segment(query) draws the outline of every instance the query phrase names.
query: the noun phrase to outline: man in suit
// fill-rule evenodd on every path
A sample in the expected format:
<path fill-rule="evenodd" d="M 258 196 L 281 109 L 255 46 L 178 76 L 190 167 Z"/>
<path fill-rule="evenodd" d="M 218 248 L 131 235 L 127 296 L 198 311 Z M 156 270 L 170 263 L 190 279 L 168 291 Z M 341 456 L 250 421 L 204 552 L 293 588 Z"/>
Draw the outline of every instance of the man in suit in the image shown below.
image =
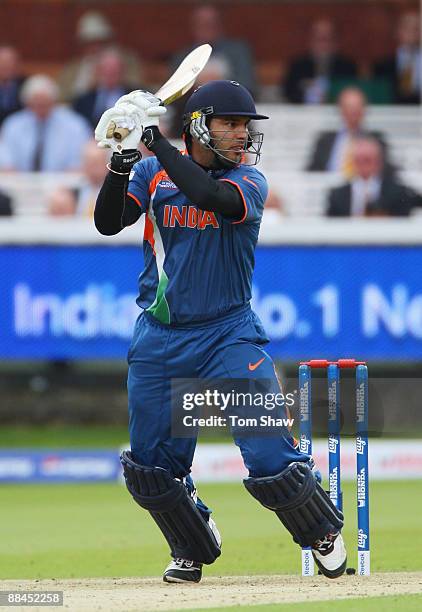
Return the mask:
<path fill-rule="evenodd" d="M 228 65 L 228 76 L 222 78 L 238 81 L 254 95 L 257 88 L 255 70 L 255 61 L 251 47 L 246 40 L 234 39 L 226 35 L 224 25 L 223 15 L 216 6 L 209 4 L 202 4 L 192 10 L 189 21 L 191 44 L 172 57 L 171 65 L 176 68 L 185 56 L 196 46 L 206 43 L 212 44 L 213 52 L 212 57 L 220 59 Z"/>
<path fill-rule="evenodd" d="M 382 133 L 373 131 L 367 131 L 364 125 L 366 110 L 366 97 L 360 89 L 353 87 L 348 87 L 341 91 L 338 100 L 338 106 L 343 125 L 340 130 L 323 132 L 318 136 L 313 148 L 306 170 L 311 171 L 329 171 L 342 173 L 347 178 L 352 178 L 354 171 L 351 153 L 353 139 L 365 135 L 369 135 L 377 140 L 382 148 L 386 171 L 392 173 L 393 169 L 387 158 L 387 148 Z"/>
<path fill-rule="evenodd" d="M 393 55 L 385 58 L 376 64 L 374 70 L 375 76 L 387 79 L 391 84 L 394 97 L 393 102 L 397 104 L 419 104 L 421 100 L 421 71 L 422 67 L 421 63 L 420 32 L 420 17 L 418 13 L 404 13 L 401 18 L 398 25 L 397 35 L 398 41 L 398 47 Z"/>
<path fill-rule="evenodd" d="M 330 191 L 328 201 L 327 216 L 335 217 L 364 216 L 408 216 L 414 206 L 422 206 L 422 196 L 406 186 L 400 183 L 390 175 L 386 175 L 383 171 L 383 160 L 382 149 L 379 142 L 375 139 L 370 137 L 360 137 L 354 141 L 352 151 L 354 165 L 356 172 L 354 178 L 349 182 Z"/>
<path fill-rule="evenodd" d="M 79 52 L 78 56 L 65 65 L 59 77 L 59 83 L 62 101 L 68 102 L 87 92 L 93 87 L 95 80 L 95 68 L 100 54 L 104 51 L 111 49 L 118 51 L 123 59 L 123 81 L 129 85 L 131 89 L 135 89 L 142 80 L 142 65 L 137 55 L 130 50 L 122 47 L 117 42 L 112 25 L 101 12 L 89 11 L 82 14 L 78 21 L 75 34 L 76 38 L 75 42 Z"/>
<path fill-rule="evenodd" d="M 117 50 L 110 49 L 105 51 L 99 56 L 96 68 L 96 85 L 86 93 L 76 98 L 73 103 L 73 107 L 75 111 L 82 115 L 95 127 L 103 113 L 109 108 L 113 107 L 120 97 L 130 92 L 134 88 L 123 82 L 124 72 L 124 67 L 123 58 Z"/>
<path fill-rule="evenodd" d="M 308 53 L 294 60 L 288 69 L 286 77 L 282 86 L 282 92 L 287 101 L 291 103 L 321 104 L 327 101 L 331 81 L 336 78 L 344 79 L 348 78 L 352 79 L 356 77 L 356 65 L 350 60 L 337 52 L 335 35 L 333 23 L 325 18 L 312 23 L 309 49 Z"/>
<path fill-rule="evenodd" d="M 19 68 L 19 59 L 17 51 L 13 47 L 7 46 L 0 46 L 0 125 L 6 117 L 21 108 L 20 91 L 25 78 L 20 75 Z"/>

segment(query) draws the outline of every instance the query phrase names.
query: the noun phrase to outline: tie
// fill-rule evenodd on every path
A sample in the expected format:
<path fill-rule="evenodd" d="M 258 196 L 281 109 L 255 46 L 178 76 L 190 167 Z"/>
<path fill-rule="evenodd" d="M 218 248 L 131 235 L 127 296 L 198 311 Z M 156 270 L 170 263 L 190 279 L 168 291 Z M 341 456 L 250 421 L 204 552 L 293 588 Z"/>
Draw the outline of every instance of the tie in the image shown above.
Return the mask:
<path fill-rule="evenodd" d="M 362 214 L 366 216 L 370 216 L 371 212 L 370 208 L 371 200 L 370 192 L 368 183 L 365 180 L 365 183 L 363 187 L 362 200 Z"/>
<path fill-rule="evenodd" d="M 400 92 L 405 95 L 411 94 L 413 90 L 413 70 L 411 65 L 409 65 L 401 72 L 400 79 Z"/>
<path fill-rule="evenodd" d="M 409 95 L 414 91 L 413 82 L 414 70 L 415 56 L 414 52 L 410 52 L 409 56 L 406 59 L 406 64 L 402 69 L 400 73 L 399 84 L 400 93 L 404 95 Z"/>
<path fill-rule="evenodd" d="M 41 120 L 37 120 L 37 124 L 36 141 L 35 146 L 32 165 L 32 171 L 40 171 L 42 167 L 43 155 L 44 148 L 45 142 L 45 122 Z"/>
<path fill-rule="evenodd" d="M 351 137 L 349 137 L 346 146 L 344 150 L 343 157 L 341 163 L 341 172 L 345 178 L 350 179 L 354 176 L 354 167 L 352 153 L 352 147 L 353 141 Z"/>

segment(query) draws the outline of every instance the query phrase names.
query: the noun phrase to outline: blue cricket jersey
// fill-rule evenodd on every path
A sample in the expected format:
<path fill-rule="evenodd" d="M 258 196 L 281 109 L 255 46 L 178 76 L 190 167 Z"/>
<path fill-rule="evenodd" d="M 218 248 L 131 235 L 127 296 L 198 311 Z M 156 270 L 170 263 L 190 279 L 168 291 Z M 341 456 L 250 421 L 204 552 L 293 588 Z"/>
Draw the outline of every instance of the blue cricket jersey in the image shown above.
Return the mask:
<path fill-rule="evenodd" d="M 155 156 L 136 163 L 130 177 L 128 194 L 146 215 L 143 246 L 145 266 L 139 278 L 139 290 L 138 305 L 152 314 L 162 323 L 180 325 L 218 318 L 241 306 L 248 304 L 251 298 L 252 277 L 254 266 L 254 250 L 257 242 L 264 204 L 268 190 L 266 179 L 255 167 L 240 165 L 230 170 L 210 171 L 214 178 L 235 184 L 241 195 L 244 205 L 244 215 L 240 221 L 231 221 L 220 214 L 201 210 L 183 194 L 171 180 Z"/>

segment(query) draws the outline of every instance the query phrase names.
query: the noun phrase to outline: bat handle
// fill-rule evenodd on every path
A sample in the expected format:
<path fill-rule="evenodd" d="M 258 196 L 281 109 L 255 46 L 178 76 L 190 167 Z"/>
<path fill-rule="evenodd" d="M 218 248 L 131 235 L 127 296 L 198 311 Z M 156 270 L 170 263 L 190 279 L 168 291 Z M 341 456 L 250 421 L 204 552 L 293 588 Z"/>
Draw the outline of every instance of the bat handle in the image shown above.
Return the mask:
<path fill-rule="evenodd" d="M 113 138 L 116 140 L 120 142 L 129 135 L 130 131 L 126 128 L 116 128 L 113 132 Z"/>
<path fill-rule="evenodd" d="M 110 121 L 110 122 L 107 129 L 106 136 L 108 138 L 113 138 L 119 142 L 120 142 L 126 137 L 127 137 L 130 132 L 131 131 L 126 128 L 121 128 L 117 127 L 115 122 L 114 121 Z"/>

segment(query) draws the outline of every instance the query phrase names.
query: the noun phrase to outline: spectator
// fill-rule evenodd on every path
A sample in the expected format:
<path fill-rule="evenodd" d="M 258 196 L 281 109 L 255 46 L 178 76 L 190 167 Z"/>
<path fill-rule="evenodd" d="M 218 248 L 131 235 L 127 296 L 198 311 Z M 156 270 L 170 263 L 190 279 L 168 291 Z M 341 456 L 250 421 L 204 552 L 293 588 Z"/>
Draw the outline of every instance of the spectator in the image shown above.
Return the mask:
<path fill-rule="evenodd" d="M 220 56 L 215 57 L 212 55 L 205 67 L 202 71 L 198 76 L 195 82 L 195 87 L 198 87 L 207 83 L 214 80 L 225 80 L 229 79 L 230 71 L 230 67 L 228 63 L 224 58 Z"/>
<path fill-rule="evenodd" d="M 98 148 L 97 144 L 94 140 L 90 140 L 84 147 L 82 157 L 82 176 L 77 189 L 71 189 L 67 187 L 60 187 L 51 193 L 48 202 L 48 213 L 52 216 L 78 216 L 93 217 L 93 213 L 97 197 L 108 171 L 107 164 L 110 159 L 110 150 Z"/>
<path fill-rule="evenodd" d="M 375 76 L 387 79 L 390 83 L 393 91 L 394 103 L 401 104 L 419 104 L 421 100 L 421 71 L 422 67 L 420 41 L 420 17 L 418 13 L 404 13 L 399 21 L 397 33 L 398 45 L 395 54 L 384 59 L 375 65 L 374 72 Z"/>
<path fill-rule="evenodd" d="M 270 189 L 265 203 L 263 215 L 261 228 L 271 228 L 278 227 L 283 221 L 285 214 L 282 199 L 274 190 Z"/>
<path fill-rule="evenodd" d="M 180 138 L 183 130 L 182 122 L 181 118 L 183 114 L 183 109 L 186 102 L 186 98 L 182 97 L 170 106 L 167 113 L 160 121 L 160 128 L 164 128 L 166 135 L 175 138 Z M 195 88 L 214 80 L 224 80 L 228 79 L 229 71 L 229 65 L 223 57 L 215 57 L 212 55 L 207 64 L 195 81 Z"/>
<path fill-rule="evenodd" d="M 104 16 L 98 12 L 90 11 L 82 15 L 78 22 L 76 34 L 77 41 L 80 48 L 80 56 L 65 66 L 59 78 L 59 84 L 62 96 L 65 101 L 70 101 L 92 89 L 95 84 L 95 69 L 99 54 L 107 49 L 112 48 L 120 52 L 124 66 L 122 80 L 131 89 L 135 89 L 141 80 L 141 65 L 135 54 L 130 51 L 121 48 L 114 40 L 114 32 L 110 24 Z"/>
<path fill-rule="evenodd" d="M 244 40 L 236 40 L 226 37 L 222 20 L 221 15 L 217 8 L 211 5 L 203 5 L 194 9 L 191 14 L 190 25 L 191 36 L 193 40 L 193 44 L 175 57 L 173 64 L 177 66 L 187 54 L 195 47 L 202 44 L 207 43 L 211 44 L 213 48 L 213 58 L 223 58 L 229 67 L 229 74 L 227 78 L 238 81 L 253 93 L 256 91 L 256 86 L 254 68 L 254 59 L 249 45 Z"/>
<path fill-rule="evenodd" d="M 52 192 L 48 198 L 47 207 L 48 215 L 54 217 L 67 217 L 75 215 L 76 205 L 75 195 L 72 190 L 65 188 L 59 188 Z"/>
<path fill-rule="evenodd" d="M 80 166 L 81 153 L 83 145 L 92 135 L 90 127 L 84 119 L 72 110 L 57 104 L 58 88 L 54 80 L 44 75 L 35 75 L 27 80 L 22 89 L 22 98 L 24 109 L 11 115 L 4 121 L 0 134 L 0 170 L 31 171 L 60 171 L 77 170 Z"/>
<path fill-rule="evenodd" d="M 370 137 L 360 137 L 353 142 L 352 153 L 356 173 L 354 178 L 346 184 L 331 190 L 329 196 L 327 215 L 333 217 L 356 216 L 408 216 L 413 207 L 422 205 L 422 196 L 418 194 L 406 186 L 401 184 L 393 177 L 384 173 L 382 148 L 378 140 Z"/>
<path fill-rule="evenodd" d="M 333 79 L 353 79 L 356 75 L 356 67 L 354 63 L 336 51 L 336 38 L 333 23 L 325 18 L 312 23 L 310 35 L 309 49 L 306 54 L 294 60 L 288 69 L 283 88 L 284 97 L 291 103 L 319 104 L 327 102 L 328 96 Z"/>
<path fill-rule="evenodd" d="M 99 148 L 94 140 L 90 140 L 85 146 L 82 158 L 82 167 L 83 177 L 80 186 L 76 193 L 76 204 L 75 211 L 77 215 L 84 216 L 93 217 L 94 210 L 97 197 L 108 171 L 107 164 L 110 158 L 110 153 L 105 149 Z"/>
<path fill-rule="evenodd" d="M 379 141 L 383 151 L 384 158 L 387 159 L 387 147 L 381 133 L 372 131 L 367 131 L 364 125 L 364 121 L 366 113 L 366 97 L 360 89 L 350 87 L 343 90 L 340 94 L 338 101 L 338 106 L 343 126 L 337 131 L 331 131 L 323 132 L 319 135 L 313 148 L 309 162 L 306 169 L 310 171 L 326 171 L 341 172 L 346 178 L 350 178 L 354 171 L 351 150 L 353 141 L 357 136 L 369 135 Z M 394 171 L 388 160 L 385 167 L 388 172 Z"/>
<path fill-rule="evenodd" d="M 5 192 L 1 191 L 0 192 L 0 216 L 11 216 L 13 213 L 12 200 Z"/>
<path fill-rule="evenodd" d="M 0 125 L 7 116 L 21 108 L 20 93 L 21 88 L 25 78 L 20 74 L 19 63 L 19 57 L 17 52 L 13 47 L 7 46 L 0 46 Z"/>
<path fill-rule="evenodd" d="M 101 53 L 98 59 L 96 67 L 96 86 L 88 92 L 76 98 L 73 104 L 74 110 L 84 116 L 91 124 L 95 128 L 101 116 L 105 110 L 112 108 L 119 98 L 133 89 L 133 88 L 123 82 L 124 72 L 123 56 L 116 50 L 110 49 Z"/>

